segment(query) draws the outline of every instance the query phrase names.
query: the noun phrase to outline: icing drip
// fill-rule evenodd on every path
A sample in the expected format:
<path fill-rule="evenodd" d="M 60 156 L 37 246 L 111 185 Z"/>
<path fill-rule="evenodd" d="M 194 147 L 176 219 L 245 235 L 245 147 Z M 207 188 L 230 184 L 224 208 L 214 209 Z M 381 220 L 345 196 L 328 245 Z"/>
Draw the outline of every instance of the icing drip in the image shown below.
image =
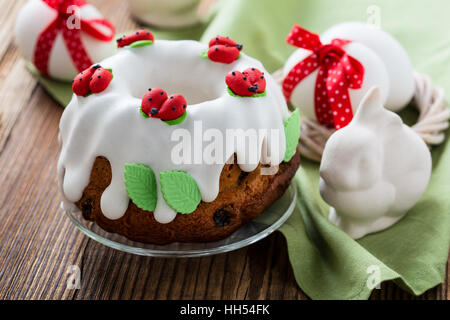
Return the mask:
<path fill-rule="evenodd" d="M 108 219 L 117 219 L 123 216 L 128 206 L 129 200 L 124 181 L 124 164 L 134 163 L 147 165 L 154 171 L 158 186 L 157 205 L 154 211 L 155 219 L 161 223 L 170 223 L 177 214 L 165 203 L 160 190 L 159 173 L 168 170 L 179 170 L 187 172 L 196 180 L 204 202 L 212 202 L 218 196 L 220 175 L 226 160 L 236 154 L 241 169 L 248 172 L 255 170 L 259 161 L 265 164 L 278 165 L 283 159 L 285 151 L 285 140 L 283 120 L 288 118 L 289 113 L 281 91 L 260 62 L 244 54 L 236 61 L 228 65 L 213 62 L 200 58 L 200 53 L 205 50 L 205 46 L 195 41 L 171 41 L 157 40 L 152 46 L 122 49 L 115 55 L 102 61 L 101 66 L 113 69 L 114 78 L 107 89 L 101 93 L 85 97 L 74 97 L 62 116 L 60 124 L 60 134 L 62 149 L 58 165 L 58 172 L 66 209 L 81 198 L 84 189 L 88 184 L 93 164 L 97 156 L 105 156 L 110 162 L 112 170 L 112 181 L 102 195 L 101 210 Z M 180 124 L 171 126 L 158 119 L 144 119 L 139 112 L 142 97 L 151 87 L 162 88 L 169 92 L 182 94 L 188 102 L 188 117 Z M 255 67 L 266 73 L 267 96 L 256 98 L 237 98 L 228 94 L 224 78 L 230 70 L 243 70 L 249 67 Z M 196 157 L 202 154 L 209 142 L 201 134 L 220 131 L 224 138 L 223 162 L 215 164 L 198 163 Z M 172 160 L 172 151 L 181 141 L 173 140 L 172 134 L 178 129 L 186 129 L 192 136 L 184 150 L 191 154 L 192 164 L 175 164 Z M 226 129 L 257 129 L 257 139 L 246 146 L 237 144 L 232 149 L 226 150 L 225 146 L 231 142 L 226 139 Z M 256 151 L 256 162 L 245 161 L 249 148 Z M 280 134 L 271 136 L 272 129 Z"/>

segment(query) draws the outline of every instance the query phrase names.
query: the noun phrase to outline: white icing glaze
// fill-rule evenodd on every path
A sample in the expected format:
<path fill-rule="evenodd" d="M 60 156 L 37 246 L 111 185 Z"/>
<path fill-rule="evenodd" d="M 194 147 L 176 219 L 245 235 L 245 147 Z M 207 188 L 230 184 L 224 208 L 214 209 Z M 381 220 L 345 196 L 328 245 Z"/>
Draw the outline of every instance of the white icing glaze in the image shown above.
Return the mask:
<path fill-rule="evenodd" d="M 231 64 L 215 63 L 199 56 L 207 47 L 195 41 L 172 41 L 156 40 L 154 45 L 132 49 L 128 47 L 119 50 L 117 54 L 101 62 L 102 67 L 113 69 L 114 79 L 104 92 L 86 98 L 75 96 L 65 110 L 60 123 L 60 134 L 62 149 L 58 165 L 58 171 L 66 208 L 81 198 L 83 190 L 87 186 L 94 161 L 97 156 L 105 156 L 110 161 L 112 169 L 112 182 L 102 195 L 100 207 L 107 218 L 119 219 L 126 211 L 129 201 L 124 182 L 124 164 L 137 163 L 147 165 L 155 171 L 158 187 L 158 200 L 154 214 L 157 221 L 168 224 L 177 215 L 165 202 L 160 192 L 159 173 L 166 170 L 181 170 L 187 172 L 196 180 L 204 201 L 211 202 L 216 198 L 219 191 L 219 179 L 225 161 L 236 153 L 243 171 L 254 171 L 260 159 L 263 163 L 277 165 L 282 161 L 285 151 L 285 139 L 283 121 L 288 118 L 289 113 L 281 91 L 273 79 L 260 62 L 242 53 L 240 58 Z M 175 165 L 171 159 L 171 151 L 180 141 L 170 141 L 174 130 L 184 128 L 192 134 L 194 142 L 186 150 L 194 156 L 199 154 L 198 143 L 201 137 L 195 136 L 201 124 L 204 133 L 207 129 L 216 129 L 223 133 L 228 129 L 275 129 L 279 134 L 273 139 L 268 132 L 259 133 L 257 141 L 257 161 L 250 163 L 243 162 L 246 147 L 238 146 L 224 154 L 224 162 L 217 164 L 187 164 Z M 144 119 L 139 112 L 140 101 L 149 88 L 159 88 L 166 90 L 168 94 L 183 94 L 188 102 L 188 117 L 182 124 L 170 126 L 158 119 Z M 228 72 L 234 70 L 242 71 L 251 66 L 265 72 L 267 84 L 267 96 L 256 98 L 232 97 L 226 90 L 225 77 Z M 267 158 L 264 149 L 271 156 Z"/>
<path fill-rule="evenodd" d="M 360 22 L 345 22 L 334 26 L 324 32 L 321 36 L 322 40 L 328 42 L 335 38 L 342 38 L 356 41 L 366 46 L 374 51 L 381 59 L 386 67 L 390 81 L 389 93 L 387 97 L 386 108 L 393 111 L 398 111 L 407 105 L 407 104 L 413 97 L 415 85 L 414 78 L 414 71 L 410 60 L 406 51 L 396 39 L 386 32 L 374 25 Z"/>
<path fill-rule="evenodd" d="M 389 227 L 403 217 L 412 206 L 419 200 L 426 188 L 431 174 L 431 155 L 423 140 L 409 127 L 404 124 L 398 115 L 383 108 L 379 88 L 372 88 L 362 102 L 355 116 L 348 126 L 335 132 L 328 140 L 325 147 L 320 168 L 320 192 L 324 200 L 332 206 L 330 220 L 355 239 L 360 238 L 369 233 L 380 231 Z"/>
<path fill-rule="evenodd" d="M 15 28 L 15 39 L 23 57 L 27 60 L 32 62 L 36 45 L 40 34 L 57 16 L 57 12 L 40 0 L 29 0 L 21 9 L 16 19 Z M 53 78 L 61 80 L 70 81 L 79 73 L 76 68 L 71 58 L 64 41 L 61 33 L 59 33 L 55 40 L 49 60 L 49 75 Z M 114 39 L 109 42 L 99 41 L 82 32 L 81 35 L 81 40 L 88 54 L 92 61 L 99 61 L 113 54 L 116 50 L 116 44 Z M 80 14 L 83 19 L 103 18 L 100 12 L 93 6 L 88 4 L 80 8 Z M 106 33 L 105 29 L 99 28 L 101 31 Z"/>
<path fill-rule="evenodd" d="M 349 89 L 349 94 L 354 114 L 361 101 L 364 96 L 372 86 L 376 85 L 381 88 L 383 102 L 386 101 L 389 88 L 389 78 L 385 66 L 379 57 L 369 48 L 359 43 L 349 43 L 343 47 L 347 53 L 355 58 L 364 66 L 365 70 L 363 84 L 360 89 Z M 298 108 L 304 116 L 310 119 L 316 119 L 314 96 L 316 81 L 319 69 L 317 69 L 301 81 L 294 89 L 291 96 L 290 101 L 292 105 Z M 300 48 L 293 52 L 284 65 L 283 72 L 284 78 L 293 67 L 312 53 L 311 51 Z"/>

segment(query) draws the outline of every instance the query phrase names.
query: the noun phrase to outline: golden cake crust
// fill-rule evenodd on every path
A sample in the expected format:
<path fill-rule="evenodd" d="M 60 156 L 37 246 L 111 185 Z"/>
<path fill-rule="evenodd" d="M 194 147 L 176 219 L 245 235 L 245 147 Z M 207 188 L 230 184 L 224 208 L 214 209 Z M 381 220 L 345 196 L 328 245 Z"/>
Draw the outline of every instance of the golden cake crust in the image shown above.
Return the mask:
<path fill-rule="evenodd" d="M 75 204 L 81 211 L 85 219 L 93 221 L 106 231 L 120 234 L 134 241 L 157 244 L 165 244 L 173 242 L 208 242 L 224 239 L 244 224 L 255 218 L 260 214 L 282 195 L 288 187 L 300 163 L 300 156 L 298 151 L 289 162 L 280 164 L 278 172 L 274 175 L 260 175 L 261 165 L 255 170 L 249 173 L 244 172 L 235 164 L 226 164 L 221 174 L 220 180 L 219 193 L 215 200 L 207 203 L 202 201 L 194 212 L 190 214 L 178 214 L 174 220 L 167 224 L 161 224 L 155 220 L 152 212 L 142 210 L 130 201 L 124 216 L 116 220 L 110 220 L 103 215 L 100 208 L 100 199 L 103 192 L 110 183 L 111 179 L 111 169 L 109 161 L 104 157 L 97 157 L 93 166 L 88 186 L 84 189 L 82 198 Z"/>

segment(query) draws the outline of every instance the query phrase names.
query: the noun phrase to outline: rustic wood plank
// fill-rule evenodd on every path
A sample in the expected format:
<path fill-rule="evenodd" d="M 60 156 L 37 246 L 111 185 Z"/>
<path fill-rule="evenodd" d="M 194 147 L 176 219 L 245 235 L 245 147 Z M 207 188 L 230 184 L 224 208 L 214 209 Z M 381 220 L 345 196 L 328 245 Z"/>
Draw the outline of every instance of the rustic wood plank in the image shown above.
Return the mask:
<path fill-rule="evenodd" d="M 1 151 L 17 118 L 21 112 L 25 112 L 29 106 L 29 101 L 30 95 L 25 93 L 31 93 L 36 85 L 35 81 L 32 78 L 24 69 L 24 64 L 23 60 L 18 59 L 18 53 L 14 46 L 11 43 L 10 45 L 0 60 L 0 82 L 2 85 L 0 88 L 0 108 L 1 120 L 0 133 L 0 151 Z"/>
<path fill-rule="evenodd" d="M 23 68 L 23 62 L 16 63 L 18 54 L 14 44 L 14 19 L 20 7 L 26 0 L 14 1 L 0 0 L 0 6 L 2 9 L 0 12 L 0 21 L 2 21 L 2 28 L 0 28 L 0 36 L 2 40 L 0 44 L 0 83 L 3 83 L 0 87 L 0 122 L 0 151 L 1 151 L 16 120 L 20 112 L 26 107 L 25 104 L 29 97 L 25 95 L 17 95 L 22 89 L 26 89 L 31 85 L 35 85 L 31 78 L 27 73 L 24 78 L 20 77 L 24 75 Z M 16 81 L 9 81 L 14 78 Z"/>
<path fill-rule="evenodd" d="M 21 7 L 27 0 L 17 0 L 13 1 L 9 0 L 0 0 L 0 8 L 2 9 L 0 12 L 0 21 L 2 21 L 2 28 L 0 28 L 0 39 L 3 39 L 0 43 L 0 57 L 4 56 L 5 52 L 13 41 L 14 35 L 13 31 L 14 27 L 15 18 L 18 12 Z"/>
<path fill-rule="evenodd" d="M 11 38 L 8 34 L 5 41 L 0 44 L 0 109 L 2 113 L 0 132 L 8 132 L 0 137 L 0 299 L 307 299 L 306 295 L 297 287 L 288 258 L 285 239 L 281 234 L 276 233 L 252 246 L 218 256 L 190 259 L 160 259 L 130 255 L 103 246 L 87 238 L 72 225 L 59 207 L 60 198 L 56 178 L 56 165 L 59 149 L 57 139 L 59 118 L 63 111 L 35 82 L 25 69 Z M 390 282 L 383 284 L 381 290 L 375 290 L 371 299 L 449 299 L 449 277 L 447 264 L 447 278 L 444 284 L 430 290 L 420 297 L 414 297 Z M 118 26 L 118 30 L 129 30 L 136 26 L 126 13 L 126 2 L 118 0 L 94 0 L 95 4 Z M 0 33 L 5 36 L 13 25 L 13 18 L 23 0 L 15 1 L 0 0 L 3 10 L 0 14 L 0 19 L 4 19 Z M 73 264 L 81 269 L 81 290 L 67 289 L 68 269 Z"/>

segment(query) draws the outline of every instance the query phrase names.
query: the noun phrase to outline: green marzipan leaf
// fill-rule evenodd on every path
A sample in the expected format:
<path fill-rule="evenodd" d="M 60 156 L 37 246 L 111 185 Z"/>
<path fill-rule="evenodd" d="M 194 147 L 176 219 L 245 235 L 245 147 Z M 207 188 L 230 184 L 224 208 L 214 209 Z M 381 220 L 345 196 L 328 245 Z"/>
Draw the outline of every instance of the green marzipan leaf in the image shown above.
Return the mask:
<path fill-rule="evenodd" d="M 183 114 L 183 115 L 176 119 L 172 120 L 164 121 L 166 124 L 171 125 L 176 125 L 181 123 L 184 122 L 187 116 L 187 112 L 186 110 Z"/>
<path fill-rule="evenodd" d="M 245 98 L 251 97 L 252 98 L 265 97 L 266 95 L 266 89 L 264 92 L 251 95 L 252 96 L 241 96 L 236 94 L 228 87 L 227 86 L 227 90 L 230 95 L 234 97 Z"/>
<path fill-rule="evenodd" d="M 139 108 L 140 113 L 143 118 L 149 118 L 149 117 L 142 109 L 142 107 Z"/>
<path fill-rule="evenodd" d="M 300 136 L 300 116 L 299 111 L 297 108 L 284 123 L 284 127 L 286 139 L 286 150 L 284 160 L 286 162 L 290 161 L 295 154 L 298 143 Z"/>
<path fill-rule="evenodd" d="M 167 204 L 174 210 L 179 213 L 186 214 L 192 213 L 197 207 L 201 200 L 201 194 L 196 182 L 188 173 L 176 170 L 172 170 L 170 171 L 165 171 L 160 173 L 161 192 Z"/>
<path fill-rule="evenodd" d="M 141 41 L 137 41 L 131 44 L 130 43 L 130 48 L 134 48 L 148 46 L 153 44 L 153 41 L 149 40 L 139 40 Z"/>
<path fill-rule="evenodd" d="M 141 209 L 148 211 L 154 211 L 157 203 L 157 188 L 155 174 L 149 167 L 141 164 L 126 164 L 124 172 L 125 182 L 126 188 L 128 195 L 135 205 Z"/>

